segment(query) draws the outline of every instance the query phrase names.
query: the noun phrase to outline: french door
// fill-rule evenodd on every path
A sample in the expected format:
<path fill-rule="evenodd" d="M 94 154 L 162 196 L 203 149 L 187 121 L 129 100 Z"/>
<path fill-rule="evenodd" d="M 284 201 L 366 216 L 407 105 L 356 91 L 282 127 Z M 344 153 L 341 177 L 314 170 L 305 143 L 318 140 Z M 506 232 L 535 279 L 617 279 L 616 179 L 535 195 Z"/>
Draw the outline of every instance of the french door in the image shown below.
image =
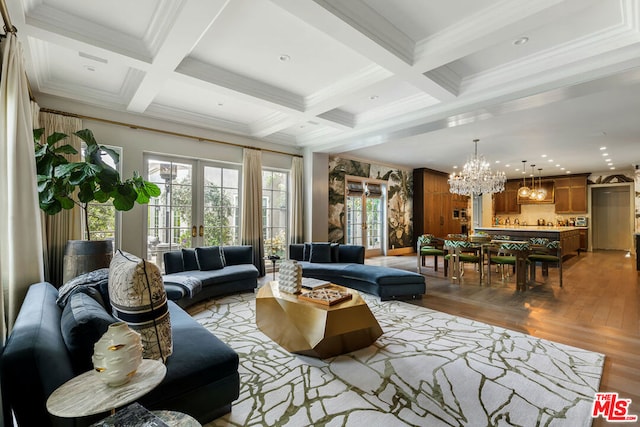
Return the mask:
<path fill-rule="evenodd" d="M 376 256 L 384 253 L 385 236 L 384 229 L 386 209 L 383 184 L 376 183 L 365 180 L 357 180 L 350 177 L 347 181 L 346 208 L 346 236 L 345 240 L 346 244 L 364 245 L 367 256 Z"/>
<path fill-rule="evenodd" d="M 240 177 L 240 167 L 216 164 L 199 160 L 179 159 L 148 155 L 145 160 L 147 179 L 160 187 L 162 191 L 160 196 L 151 200 L 148 206 L 148 215 L 146 235 L 147 243 L 147 258 L 163 269 L 163 254 L 169 251 L 199 246 L 230 245 L 239 243 Z"/>

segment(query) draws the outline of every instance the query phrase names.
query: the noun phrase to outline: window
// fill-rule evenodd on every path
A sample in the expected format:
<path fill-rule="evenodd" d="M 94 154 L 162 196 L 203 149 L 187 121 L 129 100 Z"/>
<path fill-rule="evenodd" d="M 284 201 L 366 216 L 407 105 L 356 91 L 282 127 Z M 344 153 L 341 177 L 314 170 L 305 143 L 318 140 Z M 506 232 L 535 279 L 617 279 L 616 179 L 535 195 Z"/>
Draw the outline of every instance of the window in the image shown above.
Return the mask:
<path fill-rule="evenodd" d="M 204 166 L 204 242 L 204 246 L 219 245 L 236 245 L 240 243 L 240 208 L 239 204 L 240 196 L 240 168 L 231 166 Z"/>
<path fill-rule="evenodd" d="M 119 225 L 119 214 L 116 210 L 111 201 L 104 203 L 100 203 L 93 201 L 88 204 L 87 212 L 90 236 L 87 235 L 84 215 L 82 218 L 82 231 L 84 240 L 114 240 L 116 249 L 119 245 L 119 239 L 116 231 Z M 109 154 L 102 152 L 102 160 L 109 165 L 113 167 L 121 174 L 120 163 L 116 164 Z M 122 147 L 104 146 L 115 151 L 121 158 L 122 154 Z M 83 161 L 85 153 L 86 146 L 83 141 L 81 149 Z"/>
<path fill-rule="evenodd" d="M 289 176 L 288 172 L 273 170 L 263 169 L 262 175 L 263 195 L 262 217 L 263 225 L 263 233 L 265 252 L 266 255 L 277 255 L 284 259 L 286 255 L 288 236 L 288 180 Z"/>

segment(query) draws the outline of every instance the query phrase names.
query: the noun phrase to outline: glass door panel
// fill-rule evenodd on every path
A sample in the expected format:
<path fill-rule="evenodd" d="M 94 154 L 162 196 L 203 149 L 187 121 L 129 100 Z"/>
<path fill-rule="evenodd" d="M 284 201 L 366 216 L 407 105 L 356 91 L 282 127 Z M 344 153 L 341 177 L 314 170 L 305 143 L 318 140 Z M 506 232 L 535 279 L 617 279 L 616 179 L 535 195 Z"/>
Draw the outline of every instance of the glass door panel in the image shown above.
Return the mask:
<path fill-rule="evenodd" d="M 204 199 L 203 214 L 204 227 L 202 235 L 204 246 L 225 245 L 231 245 L 238 244 L 240 223 L 239 214 L 239 169 L 234 169 L 209 165 L 203 165 L 204 186 L 203 184 Z"/>
<path fill-rule="evenodd" d="M 163 254 L 168 251 L 191 247 L 195 244 L 191 226 L 195 223 L 193 216 L 193 165 L 189 162 L 149 158 L 147 162 L 147 170 L 148 180 L 158 185 L 162 191 L 160 197 L 152 198 L 148 206 L 147 247 L 147 258 L 158 265 L 162 270 L 163 264 Z"/>
<path fill-rule="evenodd" d="M 366 249 L 371 250 L 376 250 L 380 251 L 382 248 L 383 233 L 382 212 L 382 198 L 366 198 L 366 228 L 367 240 Z"/>
<path fill-rule="evenodd" d="M 346 243 L 356 245 L 364 245 L 362 232 L 364 224 L 362 210 L 363 212 L 362 195 L 358 195 L 356 196 L 347 196 L 347 204 L 346 208 L 347 212 L 346 235 Z"/>

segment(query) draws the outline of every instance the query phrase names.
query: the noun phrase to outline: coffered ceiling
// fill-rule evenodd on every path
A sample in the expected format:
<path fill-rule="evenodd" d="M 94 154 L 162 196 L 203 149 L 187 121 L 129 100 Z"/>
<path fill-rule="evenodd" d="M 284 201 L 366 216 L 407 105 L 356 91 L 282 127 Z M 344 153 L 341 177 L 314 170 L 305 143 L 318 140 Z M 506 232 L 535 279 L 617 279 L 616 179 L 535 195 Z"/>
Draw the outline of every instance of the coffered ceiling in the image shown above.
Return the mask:
<path fill-rule="evenodd" d="M 640 0 L 138 0 L 134 1 L 6 0 L 25 52 L 27 72 L 35 96 L 43 107 L 55 108 L 57 100 L 71 100 L 79 107 L 86 105 L 221 131 L 306 150 L 342 154 L 384 163 L 449 171 L 464 162 L 473 150 L 473 138 L 480 138 L 479 152 L 511 177 L 518 177 L 522 159 L 544 168 L 543 175 L 631 169 L 640 159 Z"/>

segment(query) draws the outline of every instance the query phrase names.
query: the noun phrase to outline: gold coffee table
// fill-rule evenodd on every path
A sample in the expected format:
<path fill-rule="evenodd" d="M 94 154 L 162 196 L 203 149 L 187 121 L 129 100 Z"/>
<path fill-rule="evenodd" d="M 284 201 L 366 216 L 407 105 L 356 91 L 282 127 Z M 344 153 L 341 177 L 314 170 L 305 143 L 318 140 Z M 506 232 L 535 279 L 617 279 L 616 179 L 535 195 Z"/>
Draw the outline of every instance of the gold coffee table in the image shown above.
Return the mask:
<path fill-rule="evenodd" d="M 259 289 L 256 299 L 256 324 L 263 333 L 290 352 L 320 358 L 327 358 L 360 349 L 370 345 L 384 333 L 367 305 L 357 291 L 331 284 L 332 288 L 352 294 L 352 299 L 329 306 L 318 303 L 298 299 L 296 295 L 280 292 L 277 281 L 273 281 Z"/>

